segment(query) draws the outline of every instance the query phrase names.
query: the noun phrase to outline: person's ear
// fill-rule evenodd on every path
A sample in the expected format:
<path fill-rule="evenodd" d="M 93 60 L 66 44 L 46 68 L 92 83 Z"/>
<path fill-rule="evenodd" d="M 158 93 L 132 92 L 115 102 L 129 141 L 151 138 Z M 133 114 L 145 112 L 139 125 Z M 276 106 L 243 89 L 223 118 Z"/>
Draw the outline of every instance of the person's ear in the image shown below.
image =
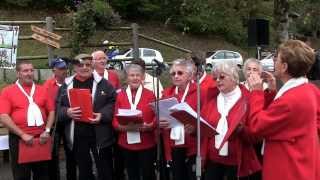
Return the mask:
<path fill-rule="evenodd" d="M 283 73 L 288 72 L 288 63 L 284 62 L 286 63 L 282 63 L 282 69 Z"/>

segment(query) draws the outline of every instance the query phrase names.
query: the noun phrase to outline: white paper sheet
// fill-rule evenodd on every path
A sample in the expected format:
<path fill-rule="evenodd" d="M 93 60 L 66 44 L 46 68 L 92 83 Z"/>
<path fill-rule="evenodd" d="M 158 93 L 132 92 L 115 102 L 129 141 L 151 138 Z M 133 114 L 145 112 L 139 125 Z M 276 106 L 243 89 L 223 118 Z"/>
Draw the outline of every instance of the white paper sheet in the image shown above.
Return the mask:
<path fill-rule="evenodd" d="M 134 144 L 141 143 L 141 141 L 140 132 L 136 131 L 128 131 L 127 134 L 127 140 L 128 144 Z"/>
<path fill-rule="evenodd" d="M 0 150 L 8 150 L 9 148 L 8 135 L 3 135 L 5 136 L 0 136 Z"/>
<path fill-rule="evenodd" d="M 137 116 L 142 115 L 142 112 L 140 110 L 128 109 L 118 109 L 118 114 L 116 115 L 123 116 Z"/>
<path fill-rule="evenodd" d="M 170 125 L 168 126 L 171 128 L 181 125 L 182 124 L 173 117 L 170 114 L 169 108 L 179 103 L 177 99 L 174 97 L 170 98 L 164 99 L 159 100 L 159 111 L 160 119 L 167 119 Z M 151 104 L 152 108 L 156 113 L 155 106 L 155 102 L 154 102 L 152 103 Z"/>

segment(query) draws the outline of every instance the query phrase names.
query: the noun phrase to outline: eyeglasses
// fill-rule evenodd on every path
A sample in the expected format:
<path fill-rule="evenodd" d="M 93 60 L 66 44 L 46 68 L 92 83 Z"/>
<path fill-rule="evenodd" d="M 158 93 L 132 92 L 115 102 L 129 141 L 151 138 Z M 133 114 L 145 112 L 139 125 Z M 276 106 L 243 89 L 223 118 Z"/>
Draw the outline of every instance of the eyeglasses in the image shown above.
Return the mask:
<path fill-rule="evenodd" d="M 171 72 L 170 74 L 172 77 L 177 75 L 180 76 L 184 74 L 184 72 L 182 71 L 177 71 L 175 72 Z"/>
<path fill-rule="evenodd" d="M 76 66 L 81 67 L 86 67 L 84 66 L 88 67 L 91 67 L 93 65 L 90 63 L 80 63 Z"/>
<path fill-rule="evenodd" d="M 94 61 L 98 61 L 98 62 L 102 61 L 106 61 L 108 59 L 104 57 L 102 58 L 93 59 Z"/>
<path fill-rule="evenodd" d="M 216 77 L 216 80 L 224 80 L 226 77 L 226 75 L 220 75 Z"/>

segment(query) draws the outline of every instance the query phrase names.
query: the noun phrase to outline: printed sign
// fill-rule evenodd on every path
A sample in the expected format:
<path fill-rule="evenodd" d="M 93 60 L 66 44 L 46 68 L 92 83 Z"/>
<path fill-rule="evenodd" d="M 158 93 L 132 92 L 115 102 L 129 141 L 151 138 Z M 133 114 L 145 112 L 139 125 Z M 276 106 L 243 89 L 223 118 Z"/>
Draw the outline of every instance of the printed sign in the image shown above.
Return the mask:
<path fill-rule="evenodd" d="M 12 68 L 15 67 L 17 55 L 17 49 L 19 30 L 19 26 L 12 26 L 4 25 L 0 25 L 0 67 Z"/>

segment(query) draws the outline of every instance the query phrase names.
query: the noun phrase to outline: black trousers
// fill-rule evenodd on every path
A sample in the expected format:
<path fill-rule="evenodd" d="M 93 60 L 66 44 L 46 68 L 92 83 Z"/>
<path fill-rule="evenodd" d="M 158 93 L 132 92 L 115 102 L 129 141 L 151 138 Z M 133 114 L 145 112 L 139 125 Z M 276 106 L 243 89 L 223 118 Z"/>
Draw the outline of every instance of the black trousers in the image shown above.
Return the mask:
<path fill-rule="evenodd" d="M 249 176 L 247 177 L 237 177 L 237 166 L 225 165 L 220 163 L 216 163 L 211 161 L 209 161 L 207 165 L 206 172 L 205 170 L 204 180 L 213 180 L 211 179 L 218 180 L 250 180 L 254 177 Z"/>
<path fill-rule="evenodd" d="M 124 169 L 125 171 L 124 165 L 124 161 L 121 148 L 120 149 L 119 145 L 116 143 L 115 142 L 112 148 L 113 148 L 113 179 L 118 180 L 125 180 L 125 176 Z"/>
<path fill-rule="evenodd" d="M 172 155 L 172 168 L 173 180 L 178 180 L 182 179 L 191 180 L 195 180 L 196 178 L 196 174 L 195 170 L 196 170 L 195 164 L 195 160 L 196 156 L 192 156 L 188 157 L 186 153 L 186 148 L 173 148 Z"/>
<path fill-rule="evenodd" d="M 60 143 L 62 139 L 65 154 L 66 168 L 66 179 L 69 180 L 77 180 L 77 170 L 75 156 L 73 151 L 69 149 L 68 145 L 67 147 L 66 139 L 64 131 L 64 127 L 58 124 L 56 130 L 54 139 L 54 143 L 52 155 L 52 159 L 49 163 L 49 170 L 50 180 L 60 180 L 59 154 L 60 148 Z"/>
<path fill-rule="evenodd" d="M 155 178 L 155 170 L 154 166 L 155 158 L 155 154 L 156 152 L 154 147 L 149 149 L 143 150 L 134 151 L 121 148 L 122 149 L 125 167 L 127 170 L 128 176 L 128 180 L 139 180 L 142 176 L 142 180 L 154 180 Z"/>
<path fill-rule="evenodd" d="M 11 167 L 13 175 L 13 179 L 16 180 L 31 180 L 31 174 L 33 175 L 32 179 L 35 180 L 49 180 L 48 169 L 48 161 L 35 162 L 31 163 L 18 164 L 19 141 L 19 137 L 13 134 L 9 134 L 9 145 L 11 160 Z"/>
<path fill-rule="evenodd" d="M 79 171 L 79 180 L 95 180 L 95 175 L 94 177 L 92 167 L 93 165 L 91 156 L 91 152 L 94 158 L 98 174 L 98 179 L 101 180 L 112 180 L 112 146 L 102 148 L 98 148 L 96 142 L 95 136 L 94 135 L 90 135 L 89 131 L 88 134 L 83 136 L 79 135 L 81 136 L 75 134 L 74 141 L 74 150 L 77 163 Z"/>

